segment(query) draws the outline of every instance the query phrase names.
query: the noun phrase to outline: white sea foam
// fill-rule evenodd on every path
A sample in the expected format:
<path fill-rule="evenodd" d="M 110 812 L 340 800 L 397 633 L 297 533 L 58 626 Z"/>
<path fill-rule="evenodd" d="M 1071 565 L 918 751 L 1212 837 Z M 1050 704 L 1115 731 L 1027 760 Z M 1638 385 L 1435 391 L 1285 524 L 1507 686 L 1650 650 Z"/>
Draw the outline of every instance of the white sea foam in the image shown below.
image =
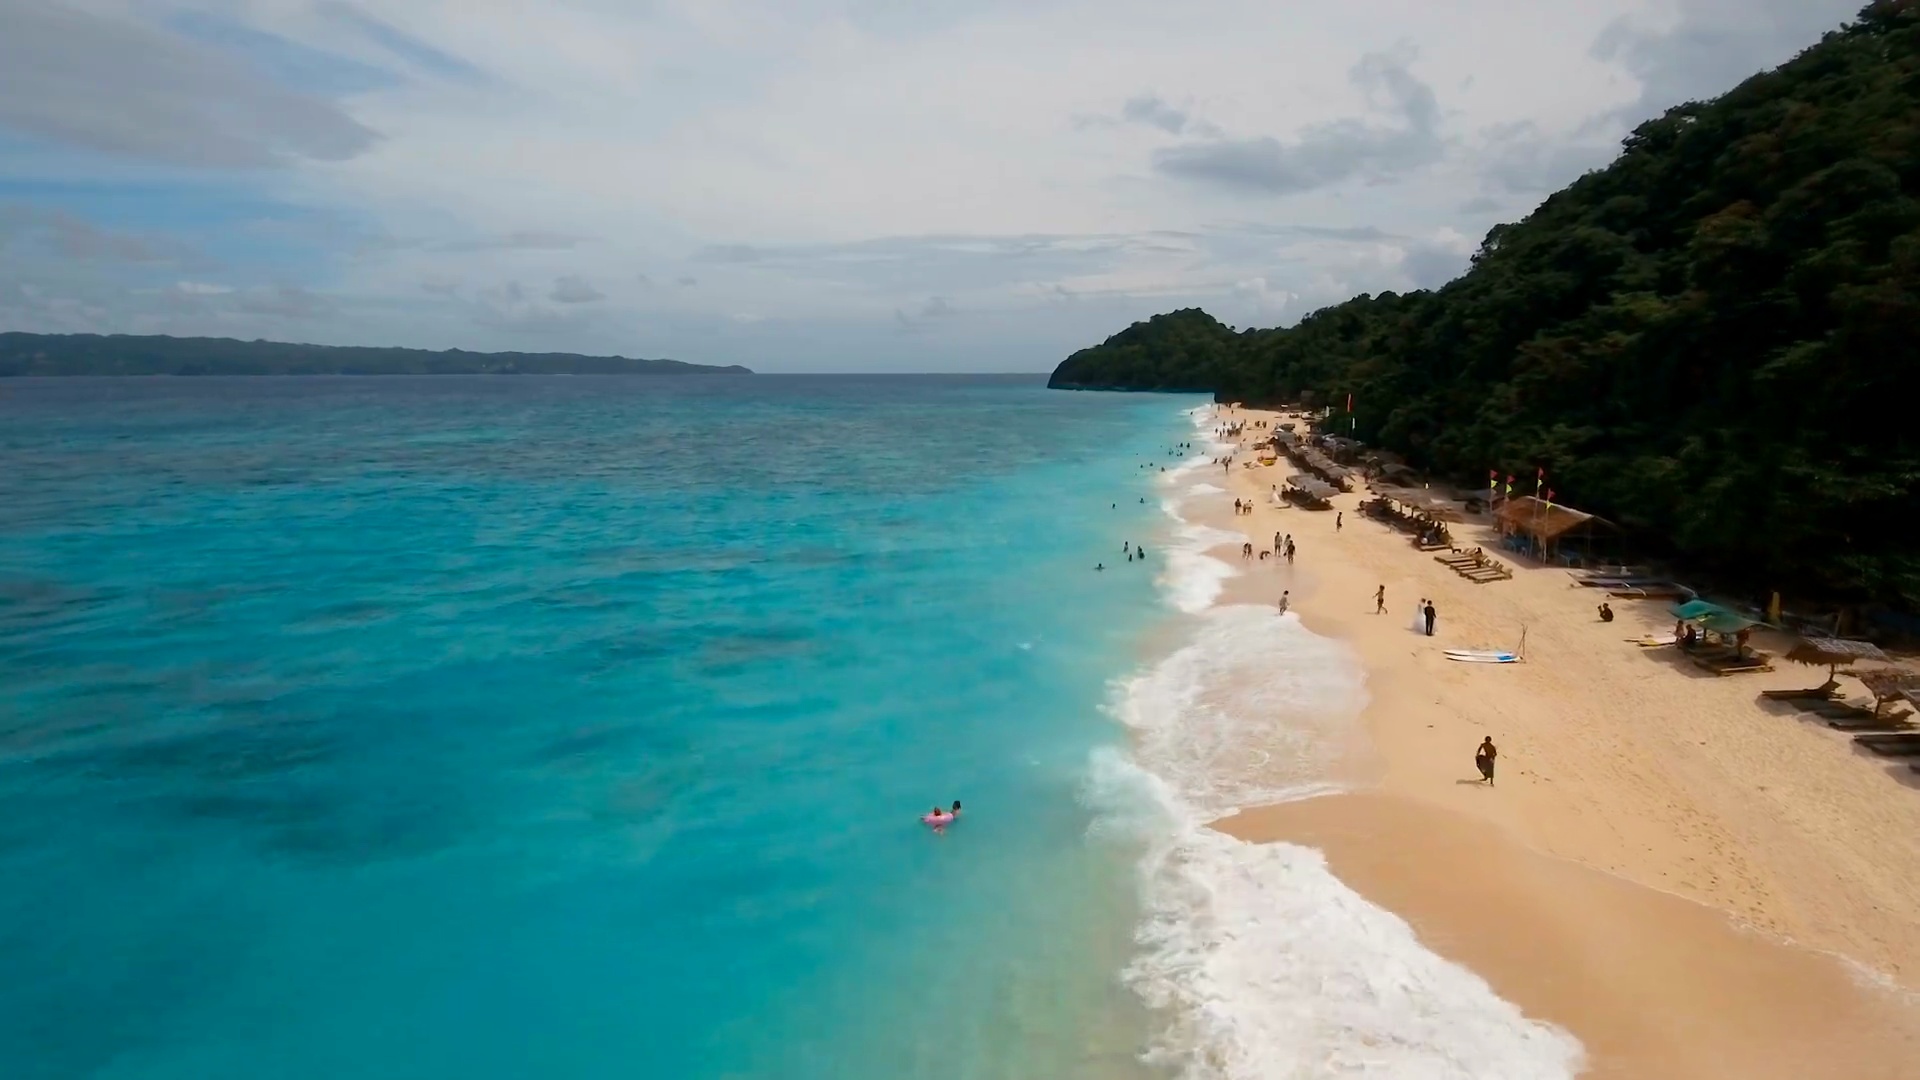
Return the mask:
<path fill-rule="evenodd" d="M 1200 482 L 1194 484 L 1187 489 L 1190 495 L 1225 494 L 1226 489 L 1208 482 Z"/>
<path fill-rule="evenodd" d="M 1359 736 L 1356 717 L 1365 700 L 1364 674 L 1348 649 L 1261 605 L 1212 606 L 1233 567 L 1200 553 L 1233 535 L 1192 526 L 1169 504 L 1177 534 L 1162 585 L 1172 603 L 1193 617 L 1187 645 L 1143 671 L 1114 683 L 1110 709 L 1132 731 L 1131 751 L 1096 754 L 1087 787 L 1098 830 L 1125 834 L 1144 846 L 1140 875 L 1145 913 L 1126 980 L 1161 1016 L 1152 1056 L 1187 1080 L 1259 1080 L 1376 1077 L 1415 1080 L 1544 1080 L 1575 1075 L 1583 1062 L 1579 1042 L 1557 1028 L 1527 1018 L 1476 975 L 1424 948 L 1405 921 L 1366 900 L 1331 874 L 1319 851 L 1291 844 L 1246 844 L 1205 827 L 1236 808 L 1337 791 L 1335 767 Z"/>
<path fill-rule="evenodd" d="M 1185 613 L 1193 614 L 1205 611 L 1219 598 L 1226 580 L 1236 575 L 1238 569 L 1205 553 L 1212 548 L 1225 544 L 1238 544 L 1244 541 L 1239 534 L 1183 521 L 1176 526 L 1157 581 L 1169 603 Z M 1172 505 L 1163 503 L 1163 509 L 1174 514 Z"/>

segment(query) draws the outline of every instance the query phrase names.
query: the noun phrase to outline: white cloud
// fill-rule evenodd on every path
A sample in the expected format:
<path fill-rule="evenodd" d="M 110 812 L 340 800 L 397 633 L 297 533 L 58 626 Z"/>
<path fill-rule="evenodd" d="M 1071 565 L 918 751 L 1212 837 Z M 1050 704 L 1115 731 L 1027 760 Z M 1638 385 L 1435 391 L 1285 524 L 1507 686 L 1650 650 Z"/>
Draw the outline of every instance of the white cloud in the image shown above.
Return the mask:
<path fill-rule="evenodd" d="M 345 94 L 269 83 L 247 56 L 213 56 L 192 79 L 172 79 L 215 48 L 170 34 L 159 8 L 130 0 L 84 0 L 51 15 L 42 0 L 0 0 L 0 18 L 36 28 L 31 72 L 0 76 L 0 127 L 27 136 L 206 167 L 276 166 L 250 174 L 262 195 L 338 220 L 297 292 L 250 292 L 221 306 L 156 305 L 169 282 L 107 289 L 106 263 L 190 274 L 146 228 L 43 224 L 35 250 L 16 253 L 0 228 L 0 274 L 44 288 L 34 311 L 104 310 L 110 323 L 217 329 L 192 320 L 245 316 L 313 340 L 633 352 L 775 368 L 816 355 L 856 368 L 899 355 L 898 330 L 916 329 L 915 356 L 966 367 L 965 347 L 990 366 L 1037 369 L 1129 320 L 1175 304 L 1204 304 L 1237 325 L 1288 320 L 1353 292 L 1436 284 L 1461 267 L 1487 225 L 1524 214 L 1540 196 L 1606 159 L 1635 119 L 1784 59 L 1853 13 L 1861 0 L 1592 0 L 1588 2 L 1379 0 L 1333 5 L 1294 0 L 1042 0 L 917 7 L 848 0 L 660 0 L 639 6 L 595 0 L 396 0 L 358 7 L 293 0 L 178 0 L 168 11 L 196 9 L 382 75 Z M 103 72 L 104 87 L 151 94 L 133 113 L 111 117 L 63 72 Z M 254 103 L 236 112 L 206 111 L 224 93 Z M 818 351 L 787 346 L 799 326 Z"/>
<path fill-rule="evenodd" d="M 176 282 L 173 288 L 176 293 L 187 296 L 209 296 L 222 295 L 234 292 L 233 287 L 210 283 L 183 280 Z"/>

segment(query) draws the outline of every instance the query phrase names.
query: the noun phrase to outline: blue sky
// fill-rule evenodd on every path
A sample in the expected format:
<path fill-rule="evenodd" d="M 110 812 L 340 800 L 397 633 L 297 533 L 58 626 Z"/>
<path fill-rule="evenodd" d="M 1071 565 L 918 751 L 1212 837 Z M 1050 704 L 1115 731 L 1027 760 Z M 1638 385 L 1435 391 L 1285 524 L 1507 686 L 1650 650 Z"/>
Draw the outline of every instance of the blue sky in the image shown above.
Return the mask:
<path fill-rule="evenodd" d="M 542 0 L 0 0 L 0 329 L 191 334 L 436 348 L 565 350 L 746 364 L 762 371 L 1047 370 L 1068 352 L 1155 312 L 1198 304 L 1236 326 L 1284 324 L 1357 292 L 1436 285 L 1458 272 L 1488 226 L 1523 216 L 1546 194 L 1607 160 L 1637 121 L 1785 60 L 1854 13 L 1861 0 L 1425 0 L 1188 0 L 993 0 L 936 6 L 872 0 Z"/>

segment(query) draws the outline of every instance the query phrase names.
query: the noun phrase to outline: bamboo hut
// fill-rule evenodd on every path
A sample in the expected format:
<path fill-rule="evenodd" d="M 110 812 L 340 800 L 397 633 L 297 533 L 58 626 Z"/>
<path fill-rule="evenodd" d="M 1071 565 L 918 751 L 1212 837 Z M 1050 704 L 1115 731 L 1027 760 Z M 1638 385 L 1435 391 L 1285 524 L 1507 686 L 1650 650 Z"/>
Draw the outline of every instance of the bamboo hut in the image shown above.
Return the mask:
<path fill-rule="evenodd" d="M 1553 558 L 1563 542 L 1574 539 L 1590 540 L 1601 531 L 1614 529 L 1612 523 L 1594 515 L 1532 496 L 1513 496 L 1503 501 L 1494 511 L 1495 525 L 1503 535 L 1525 538 L 1536 556 L 1543 559 Z"/>

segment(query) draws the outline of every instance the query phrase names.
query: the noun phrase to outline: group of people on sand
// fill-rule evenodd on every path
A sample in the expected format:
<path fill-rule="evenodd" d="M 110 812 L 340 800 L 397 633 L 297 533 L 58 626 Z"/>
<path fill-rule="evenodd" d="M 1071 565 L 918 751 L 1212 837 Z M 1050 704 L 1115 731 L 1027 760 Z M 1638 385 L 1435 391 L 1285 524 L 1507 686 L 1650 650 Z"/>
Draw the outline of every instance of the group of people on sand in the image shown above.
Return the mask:
<path fill-rule="evenodd" d="M 1489 734 L 1476 748 L 1474 762 L 1482 782 L 1491 787 L 1494 783 L 1498 750 Z M 1421 598 L 1415 608 L 1412 629 L 1429 637 L 1434 636 L 1437 625 L 1437 609 L 1432 599 Z M 1291 564 L 1296 553 L 1292 535 L 1275 532 L 1272 554 L 1285 557 Z M 1376 615 L 1387 613 L 1385 584 L 1377 585 L 1374 598 Z M 1279 614 L 1284 615 L 1290 610 L 1290 591 L 1284 589 L 1277 604 Z M 1251 501 L 1235 499 L 1235 515 L 1251 513 Z M 1243 559 L 1253 559 L 1254 549 L 1250 542 L 1242 546 Z M 1606 605 L 1602 605 L 1601 617 L 1603 621 L 1612 621 L 1613 612 Z M 1231 458 L 1215 459 L 1215 463 L 1231 468 Z M 1343 524 L 1343 515 L 1336 513 L 1335 526 L 1338 532 Z M 1239 433 L 1228 428 L 1217 429 L 1217 434 Z M 1263 559 L 1270 553 L 1262 551 L 1259 556 Z"/>
<path fill-rule="evenodd" d="M 1421 598 L 1415 606 L 1412 628 L 1417 633 L 1422 633 L 1426 636 L 1434 636 L 1437 620 L 1437 609 L 1431 599 Z M 1376 588 L 1373 598 L 1375 603 L 1375 614 L 1384 614 L 1388 611 L 1385 598 L 1385 585 L 1380 583 Z"/>

